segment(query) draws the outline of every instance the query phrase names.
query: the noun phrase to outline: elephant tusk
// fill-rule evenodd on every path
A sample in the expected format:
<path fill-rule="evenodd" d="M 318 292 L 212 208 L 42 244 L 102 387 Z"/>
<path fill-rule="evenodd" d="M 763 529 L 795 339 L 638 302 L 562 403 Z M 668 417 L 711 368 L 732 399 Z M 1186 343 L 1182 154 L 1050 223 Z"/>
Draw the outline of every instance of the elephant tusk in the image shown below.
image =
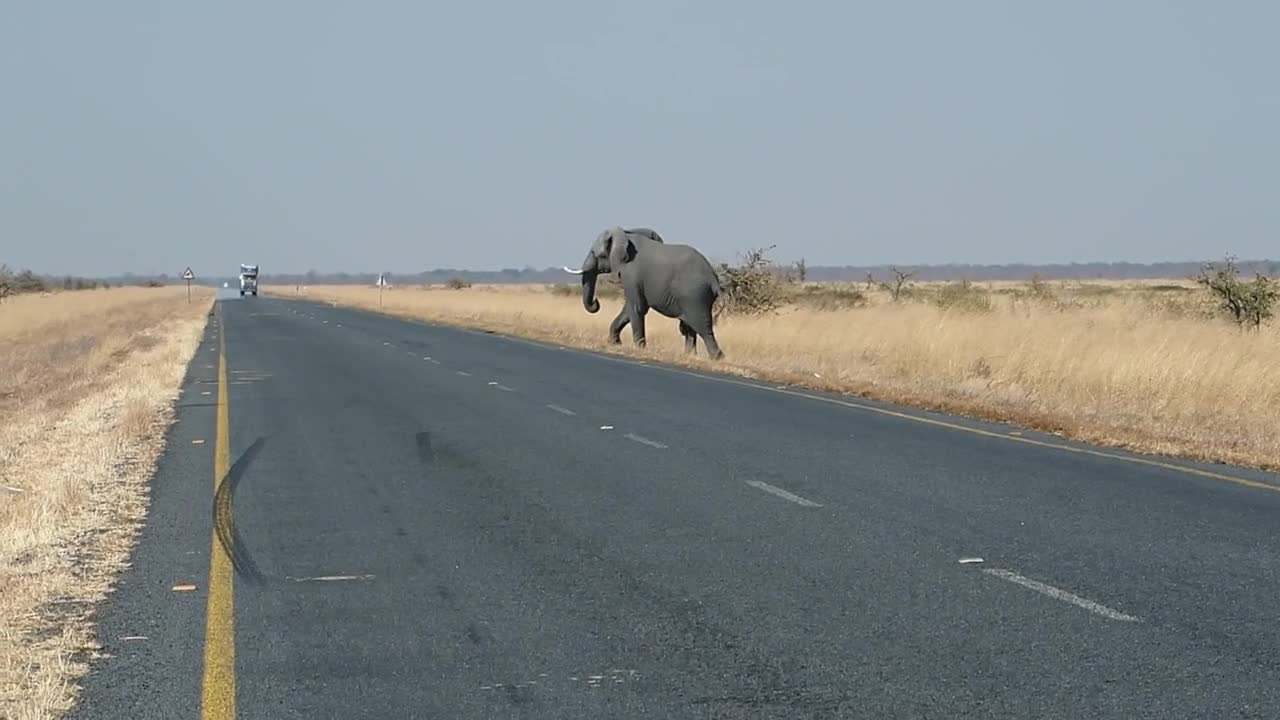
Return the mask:
<path fill-rule="evenodd" d="M 584 271 L 580 269 L 575 270 L 565 266 L 562 268 L 567 272 L 571 274 L 575 274 L 579 275 L 584 274 Z"/>

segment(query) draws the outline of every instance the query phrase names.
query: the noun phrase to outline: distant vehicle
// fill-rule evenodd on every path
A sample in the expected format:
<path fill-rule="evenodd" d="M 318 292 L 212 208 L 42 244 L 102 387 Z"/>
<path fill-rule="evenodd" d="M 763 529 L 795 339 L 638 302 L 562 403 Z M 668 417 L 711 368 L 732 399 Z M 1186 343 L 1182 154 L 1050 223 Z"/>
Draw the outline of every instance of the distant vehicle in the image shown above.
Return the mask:
<path fill-rule="evenodd" d="M 224 281 L 223 286 L 223 288 L 229 288 L 229 282 Z"/>
<path fill-rule="evenodd" d="M 251 265 L 241 264 L 239 277 L 240 283 L 240 294 L 243 298 L 247 291 L 256 297 L 258 293 L 258 265 Z"/>

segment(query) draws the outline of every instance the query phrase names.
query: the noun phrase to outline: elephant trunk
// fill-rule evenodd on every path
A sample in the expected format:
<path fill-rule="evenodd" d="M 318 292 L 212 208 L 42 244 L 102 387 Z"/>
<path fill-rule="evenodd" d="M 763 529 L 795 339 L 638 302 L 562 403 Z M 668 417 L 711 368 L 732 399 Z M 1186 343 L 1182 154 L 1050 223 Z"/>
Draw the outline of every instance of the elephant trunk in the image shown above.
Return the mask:
<path fill-rule="evenodd" d="M 587 272 L 582 275 L 582 285 L 583 291 L 582 296 L 583 306 L 588 313 L 597 313 L 601 306 L 595 296 L 595 292 L 597 276 L 597 272 Z"/>
<path fill-rule="evenodd" d="M 597 313 L 601 306 L 596 298 L 596 284 L 599 271 L 596 258 L 593 253 L 589 253 L 582 266 L 582 300 L 584 308 L 588 313 Z"/>

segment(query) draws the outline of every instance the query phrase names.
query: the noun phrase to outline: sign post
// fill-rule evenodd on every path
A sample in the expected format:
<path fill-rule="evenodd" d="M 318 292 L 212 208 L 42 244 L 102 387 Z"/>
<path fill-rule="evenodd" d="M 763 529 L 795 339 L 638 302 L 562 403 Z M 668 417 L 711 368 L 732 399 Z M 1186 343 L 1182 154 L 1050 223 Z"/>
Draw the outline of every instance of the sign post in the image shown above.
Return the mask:
<path fill-rule="evenodd" d="M 382 308 L 383 306 L 383 291 L 386 284 L 385 274 L 380 273 L 377 282 L 379 289 L 379 307 Z"/>
<path fill-rule="evenodd" d="M 189 304 L 191 301 L 191 282 L 194 277 L 194 275 L 190 267 L 187 267 L 182 276 L 185 281 L 186 279 L 187 289 L 187 298 Z"/>

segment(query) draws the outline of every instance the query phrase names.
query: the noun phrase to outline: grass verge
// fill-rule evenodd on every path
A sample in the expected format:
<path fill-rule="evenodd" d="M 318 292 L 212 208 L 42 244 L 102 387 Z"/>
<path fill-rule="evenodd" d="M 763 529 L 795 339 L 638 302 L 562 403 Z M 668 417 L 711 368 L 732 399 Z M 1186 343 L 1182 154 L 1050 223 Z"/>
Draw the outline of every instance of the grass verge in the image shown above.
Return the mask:
<path fill-rule="evenodd" d="M 632 348 L 627 330 L 619 347 L 605 343 L 608 322 L 621 306 L 616 294 L 601 292 L 601 311 L 589 316 L 566 286 L 511 285 L 440 288 L 399 287 L 385 291 L 359 286 L 264 288 L 264 293 L 285 297 L 298 296 L 397 315 L 551 341 L 564 345 L 663 361 L 1028 426 L 1099 445 L 1205 461 L 1280 471 L 1280 334 L 1274 326 L 1248 333 L 1212 315 L 1212 301 L 1183 281 L 1159 283 L 1005 283 L 989 285 L 919 284 L 906 301 L 891 302 L 886 293 L 867 287 L 858 290 L 857 302 L 840 302 L 855 286 L 812 286 L 790 297 L 776 313 L 722 318 L 716 335 L 727 356 L 721 363 L 685 356 L 675 322 L 650 313 L 647 349 Z"/>
<path fill-rule="evenodd" d="M 93 606 L 106 596 L 117 573 L 124 568 L 148 506 L 148 483 L 161 452 L 179 386 L 206 324 L 214 293 L 201 290 L 188 305 L 185 288 L 125 288 L 18 296 L 0 304 L 0 718 L 59 718 L 74 706 L 78 684 L 97 645 L 93 625 Z"/>

